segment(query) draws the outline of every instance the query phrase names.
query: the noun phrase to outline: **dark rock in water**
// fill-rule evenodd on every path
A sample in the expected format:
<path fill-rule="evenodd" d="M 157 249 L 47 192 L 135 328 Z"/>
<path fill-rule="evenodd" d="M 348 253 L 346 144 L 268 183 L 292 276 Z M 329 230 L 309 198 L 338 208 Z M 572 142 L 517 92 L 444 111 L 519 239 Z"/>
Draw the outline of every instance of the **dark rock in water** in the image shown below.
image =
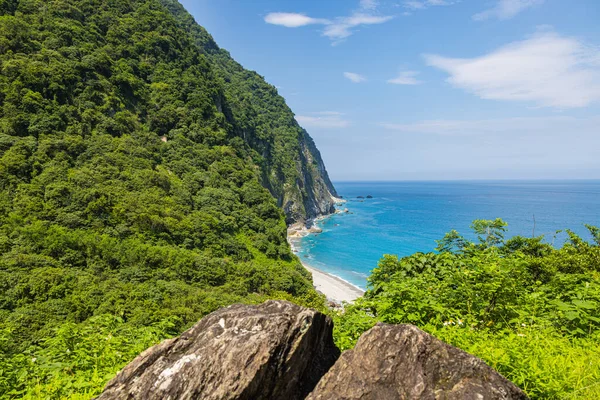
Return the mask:
<path fill-rule="evenodd" d="M 374 197 L 371 195 L 367 195 L 366 197 L 367 199 L 371 199 Z"/>
<path fill-rule="evenodd" d="M 366 197 L 362 196 L 357 196 L 357 199 L 363 199 Z"/>
<path fill-rule="evenodd" d="M 283 301 L 269 301 L 259 306 L 235 305 L 217 311 L 207 316 L 177 338 L 165 341 L 145 351 L 121 371 L 106 387 L 98 400 L 121 399 L 206 399 L 282 399 L 289 400 L 304 399 L 340 355 L 332 340 L 332 321 L 323 314 Z"/>
<path fill-rule="evenodd" d="M 441 341 L 411 325 L 393 325 L 379 324 L 362 335 L 354 349 L 344 352 L 338 361 L 321 380 L 313 392 L 308 396 L 306 400 L 351 399 L 375 400 L 402 399 L 454 399 L 458 400 L 527 399 L 526 395 L 517 387 L 479 359 Z"/>

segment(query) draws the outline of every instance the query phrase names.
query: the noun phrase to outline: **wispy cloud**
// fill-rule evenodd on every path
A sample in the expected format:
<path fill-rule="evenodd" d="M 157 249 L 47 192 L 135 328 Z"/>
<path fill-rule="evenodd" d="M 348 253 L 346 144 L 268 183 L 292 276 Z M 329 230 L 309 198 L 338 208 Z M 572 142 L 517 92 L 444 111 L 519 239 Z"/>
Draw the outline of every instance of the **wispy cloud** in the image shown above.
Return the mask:
<path fill-rule="evenodd" d="M 371 10 L 376 9 L 378 5 L 378 1 L 376 0 L 360 0 L 360 7 L 363 9 L 367 10 Z"/>
<path fill-rule="evenodd" d="M 339 112 L 333 111 L 325 111 L 319 112 L 310 113 L 310 115 L 297 115 L 296 119 L 298 123 L 305 127 L 326 128 L 344 128 L 350 126 L 350 121 L 343 118 L 344 114 Z"/>
<path fill-rule="evenodd" d="M 537 34 L 523 41 L 515 42 L 482 56 L 474 58 L 450 58 L 437 55 L 424 55 L 427 64 L 445 71 L 450 75 L 448 82 L 454 86 L 465 90 L 485 99 L 517 101 L 525 101 L 540 106 L 560 108 L 569 108 L 584 107 L 600 99 L 600 52 L 597 48 L 588 46 L 575 39 L 561 36 L 551 31 Z"/>
<path fill-rule="evenodd" d="M 542 4 L 546 0 L 498 0 L 496 6 L 490 9 L 484 11 L 477 14 L 473 15 L 473 19 L 479 21 L 495 18 L 503 20 L 512 18 L 523 11 L 534 6 Z"/>
<path fill-rule="evenodd" d="M 313 24 L 327 24 L 331 22 L 329 20 L 323 19 L 312 18 L 300 13 L 294 13 L 277 12 L 271 13 L 265 16 L 264 21 L 270 24 L 278 25 L 290 28 L 295 28 Z"/>
<path fill-rule="evenodd" d="M 357 73 L 349 72 L 344 72 L 343 74 L 346 78 L 355 83 L 358 83 L 366 81 L 366 77 Z"/>
<path fill-rule="evenodd" d="M 355 29 L 361 26 L 381 24 L 391 20 L 395 17 L 388 15 L 379 15 L 376 11 L 378 4 L 377 0 L 360 0 L 359 8 L 350 15 L 337 17 L 332 19 L 318 18 L 314 18 L 301 13 L 276 12 L 267 14 L 264 18 L 266 23 L 292 28 L 296 28 L 311 25 L 325 25 L 322 34 L 332 40 L 333 45 L 339 44 L 354 33 Z"/>
<path fill-rule="evenodd" d="M 423 83 L 415 77 L 420 73 L 417 71 L 412 71 L 408 70 L 406 71 L 400 71 L 397 77 L 388 80 L 387 82 L 391 84 L 404 85 L 417 85 Z"/>
<path fill-rule="evenodd" d="M 331 116 L 340 116 L 345 115 L 344 113 L 337 111 L 321 111 L 319 112 L 313 112 L 312 114 L 322 115 Z"/>
<path fill-rule="evenodd" d="M 363 25 L 381 24 L 393 19 L 393 16 L 379 16 L 362 13 L 355 13 L 349 17 L 342 17 L 338 18 L 332 23 L 325 27 L 323 34 L 333 40 L 334 45 L 353 34 L 353 29 Z"/>
<path fill-rule="evenodd" d="M 454 4 L 457 1 L 449 0 L 407 0 L 409 1 L 404 1 L 402 5 L 407 9 L 414 11 L 418 10 L 422 10 L 434 6 L 445 6 Z"/>
<path fill-rule="evenodd" d="M 496 119 L 474 120 L 428 120 L 405 124 L 385 123 L 380 125 L 384 128 L 401 132 L 444 135 L 455 136 L 497 134 L 511 134 L 519 136 L 525 134 L 542 134 L 546 132 L 584 132 L 595 133 L 600 123 L 600 116 L 596 116 L 584 118 L 578 118 L 567 116 L 548 116 L 544 117 L 527 117 Z"/>

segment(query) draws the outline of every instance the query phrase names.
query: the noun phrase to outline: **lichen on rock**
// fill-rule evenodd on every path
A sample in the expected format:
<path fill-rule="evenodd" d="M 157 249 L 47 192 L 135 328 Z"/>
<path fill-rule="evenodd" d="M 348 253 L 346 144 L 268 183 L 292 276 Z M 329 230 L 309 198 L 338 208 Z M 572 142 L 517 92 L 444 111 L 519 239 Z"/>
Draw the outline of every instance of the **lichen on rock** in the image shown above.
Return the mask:
<path fill-rule="evenodd" d="M 319 312 L 301 307 L 285 301 L 269 301 L 258 306 L 234 305 L 217 311 L 207 316 L 179 337 L 166 341 L 147 350 L 128 365 L 107 385 L 99 400 L 120 399 L 249 399 L 283 399 L 290 400 L 303 399 L 314 387 L 320 378 L 333 364 L 339 356 L 339 351 L 332 342 L 332 320 Z"/>

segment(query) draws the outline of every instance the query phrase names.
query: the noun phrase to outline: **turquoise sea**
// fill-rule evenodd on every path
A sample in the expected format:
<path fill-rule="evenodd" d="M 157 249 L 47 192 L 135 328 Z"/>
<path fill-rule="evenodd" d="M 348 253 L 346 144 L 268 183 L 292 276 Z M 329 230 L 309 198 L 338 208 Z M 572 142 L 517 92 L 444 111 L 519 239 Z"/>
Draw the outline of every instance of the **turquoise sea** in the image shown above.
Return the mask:
<path fill-rule="evenodd" d="M 509 224 L 507 237 L 518 235 L 528 236 L 544 234 L 548 242 L 560 246 L 565 238 L 565 233 L 556 235 L 557 230 L 570 229 L 587 238 L 591 238 L 583 224 L 600 225 L 600 180 L 590 181 L 461 181 L 433 182 L 336 182 L 335 186 L 338 192 L 348 202 L 337 207 L 341 209 L 347 208 L 350 213 L 337 214 L 318 222 L 323 231 L 319 234 L 312 234 L 300 240 L 297 254 L 306 264 L 340 277 L 364 289 L 367 277 L 383 254 L 395 254 L 403 256 L 419 251 L 423 252 L 432 251 L 436 245 L 435 240 L 442 238 L 446 232 L 455 229 L 467 237 L 474 238 L 469 229 L 470 223 L 475 219 L 489 219 L 502 218 Z M 357 199 L 369 195 L 374 198 Z"/>

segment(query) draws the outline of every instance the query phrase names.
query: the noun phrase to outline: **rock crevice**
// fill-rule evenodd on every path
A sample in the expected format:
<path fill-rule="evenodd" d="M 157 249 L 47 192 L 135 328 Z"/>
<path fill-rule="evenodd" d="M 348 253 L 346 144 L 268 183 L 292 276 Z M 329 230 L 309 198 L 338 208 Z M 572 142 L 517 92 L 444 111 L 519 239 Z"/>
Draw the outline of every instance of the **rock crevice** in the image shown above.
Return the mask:
<path fill-rule="evenodd" d="M 361 336 L 355 348 L 341 354 L 332 341 L 332 320 L 324 314 L 283 301 L 269 301 L 258 306 L 234 305 L 217 311 L 207 316 L 177 338 L 165 341 L 143 352 L 113 379 L 98 398 L 102 400 L 123 399 L 236 399 L 245 400 L 255 399 L 314 400 L 347 399 L 385 400 L 390 399 L 527 399 L 522 391 L 479 359 L 445 343 L 411 325 L 393 325 L 379 324 Z"/>
<path fill-rule="evenodd" d="M 107 386 L 98 399 L 219 399 L 303 399 L 338 358 L 339 352 L 331 339 L 332 321 L 321 313 L 281 301 L 270 301 L 258 306 L 235 305 L 222 309 L 207 316 L 177 338 L 168 340 L 145 351 L 121 371 Z"/>

